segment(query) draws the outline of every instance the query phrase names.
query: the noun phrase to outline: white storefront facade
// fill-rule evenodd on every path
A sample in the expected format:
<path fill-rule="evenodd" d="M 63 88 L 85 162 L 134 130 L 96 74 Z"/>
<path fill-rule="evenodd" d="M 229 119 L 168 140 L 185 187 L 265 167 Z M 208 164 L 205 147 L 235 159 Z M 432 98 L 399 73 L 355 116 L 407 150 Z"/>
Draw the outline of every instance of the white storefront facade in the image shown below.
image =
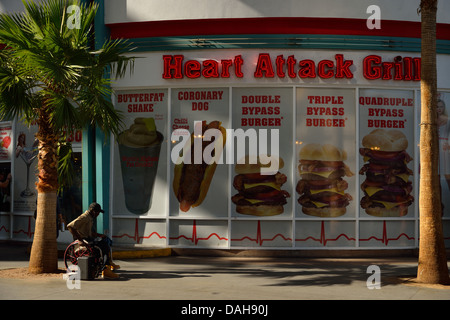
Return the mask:
<path fill-rule="evenodd" d="M 330 250 L 414 249 L 418 247 L 418 224 L 420 105 L 420 16 L 416 14 L 419 1 L 316 1 L 188 0 L 180 1 L 106 0 L 101 2 L 99 22 L 95 30 L 115 38 L 128 38 L 136 48 L 133 54 L 136 58 L 133 73 L 113 83 L 115 107 L 123 113 L 126 129 L 141 118 L 153 122 L 163 138 L 158 150 L 126 151 L 113 136 L 106 147 L 94 142 L 94 146 L 83 145 L 83 169 L 93 168 L 96 178 L 95 190 L 82 186 L 85 199 L 95 199 L 107 209 L 101 223 L 116 245 L 158 247 L 213 249 Z M 227 135 L 203 201 L 185 209 L 180 203 L 176 160 L 189 134 L 198 134 L 205 145 L 214 146 L 197 127 L 203 122 L 208 124 L 219 121 Z M 450 3 L 440 1 L 438 9 L 437 52 L 439 102 L 448 109 L 450 105 L 450 20 L 444 13 L 450 11 Z M 284 164 L 276 171 L 282 182 L 275 186 L 272 180 L 246 174 L 236 166 L 241 156 L 272 153 L 282 158 Z M 443 220 L 446 245 L 450 245 L 450 165 L 447 173 L 447 133 L 446 124 L 440 129 L 441 153 L 441 189 L 444 209 Z M 402 136 L 403 147 L 387 149 L 380 145 L 370 148 L 365 141 L 373 131 L 384 135 L 393 132 Z M 340 154 L 337 158 L 305 157 L 301 150 L 312 144 L 333 146 Z M 277 211 L 247 209 L 241 206 L 277 206 Z M 237 187 L 239 178 L 247 179 L 242 190 Z M 342 172 L 331 177 L 334 165 Z M 95 162 L 87 153 L 96 153 Z M 186 177 L 187 190 L 191 180 Z"/>

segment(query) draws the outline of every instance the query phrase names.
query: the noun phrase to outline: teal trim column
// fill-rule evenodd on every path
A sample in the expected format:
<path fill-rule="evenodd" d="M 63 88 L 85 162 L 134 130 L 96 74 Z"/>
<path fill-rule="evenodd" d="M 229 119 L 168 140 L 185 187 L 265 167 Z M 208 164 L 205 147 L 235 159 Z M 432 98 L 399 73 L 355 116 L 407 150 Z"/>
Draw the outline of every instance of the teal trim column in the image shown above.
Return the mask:
<path fill-rule="evenodd" d="M 96 196 L 96 200 L 105 212 L 97 217 L 97 233 L 105 233 L 109 228 L 109 195 L 110 187 L 109 189 L 110 181 L 110 146 L 109 139 L 105 142 L 105 135 L 96 127 L 95 136 L 95 153 L 96 163 L 95 167 L 96 183 L 95 190 Z"/>
<path fill-rule="evenodd" d="M 94 131 L 90 126 L 82 131 L 82 206 L 83 212 L 88 209 L 90 203 L 94 201 L 95 169 L 95 161 L 94 146 L 93 139 Z"/>
<path fill-rule="evenodd" d="M 95 183 L 94 176 L 94 172 L 95 160 L 92 156 L 93 152 L 93 147 L 92 138 L 93 134 L 92 132 L 92 128 L 88 127 L 82 130 L 82 210 L 83 212 L 88 209 L 90 203 L 94 202 L 94 192 L 93 187 Z M 89 0 L 81 0 L 81 5 L 89 5 Z"/>
<path fill-rule="evenodd" d="M 101 206 L 105 212 L 97 217 L 97 229 L 99 233 L 108 233 L 109 229 L 109 214 L 110 172 L 110 137 L 105 137 L 105 135 L 100 129 L 96 128 L 95 133 L 95 169 L 96 181 L 95 188 L 96 200 Z M 95 19 L 95 24 L 94 28 L 95 32 L 95 50 L 100 49 L 105 41 L 109 38 L 109 31 L 104 22 L 104 17 L 105 5 L 104 0 L 96 0 L 99 6 Z"/>

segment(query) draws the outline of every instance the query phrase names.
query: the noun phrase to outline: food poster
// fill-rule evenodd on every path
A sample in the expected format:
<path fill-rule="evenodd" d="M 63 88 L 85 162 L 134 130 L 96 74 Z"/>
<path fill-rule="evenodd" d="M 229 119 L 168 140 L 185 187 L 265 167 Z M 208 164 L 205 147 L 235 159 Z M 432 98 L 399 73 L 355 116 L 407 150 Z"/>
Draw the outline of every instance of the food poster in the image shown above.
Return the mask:
<path fill-rule="evenodd" d="M 234 135 L 234 150 L 232 170 L 231 201 L 232 208 L 231 213 L 234 217 L 262 219 L 292 216 L 292 197 L 291 192 L 293 183 L 292 178 L 293 114 L 293 94 L 291 88 L 233 88 L 232 115 Z"/>
<path fill-rule="evenodd" d="M 413 217 L 415 212 L 414 188 L 413 181 L 415 139 L 414 138 L 414 92 L 403 90 L 391 90 L 361 89 L 359 96 L 359 113 L 360 121 L 359 146 L 360 166 L 359 171 L 360 191 L 360 217 L 374 217 L 378 218 L 395 217 Z"/>
<path fill-rule="evenodd" d="M 17 121 L 16 126 L 16 133 L 13 143 L 14 171 L 11 176 L 14 180 L 14 211 L 36 211 L 37 192 L 35 184 L 37 182 L 38 148 L 39 141 L 34 137 L 38 130 L 38 124 L 33 124 L 29 126 Z"/>
<path fill-rule="evenodd" d="M 294 177 L 296 178 L 295 193 L 296 216 L 302 218 L 335 218 L 339 217 L 350 218 L 354 217 L 358 205 L 356 197 L 356 161 L 355 146 L 356 140 L 355 93 L 354 89 L 310 88 L 298 88 L 296 99 L 296 126 L 295 157 L 296 161 Z M 317 225 L 316 229 L 321 231 L 321 226 Z"/>
<path fill-rule="evenodd" d="M 154 217 L 165 216 L 167 205 L 167 150 L 168 132 L 167 128 L 168 106 L 168 91 L 164 89 L 158 90 L 148 90 L 117 91 L 115 97 L 115 107 L 124 114 L 124 129 L 114 143 L 113 184 L 113 198 L 114 215 L 123 216 L 150 216 Z"/>
<path fill-rule="evenodd" d="M 14 144 L 12 140 L 13 136 L 12 135 L 12 126 L 11 122 L 2 122 L 4 123 L 0 123 L 0 161 L 11 161 L 11 158 L 13 151 Z"/>
<path fill-rule="evenodd" d="M 226 156 L 226 148 L 227 130 L 230 126 L 229 119 L 229 90 L 225 88 L 213 88 L 193 89 L 186 88 L 182 89 L 172 89 L 171 94 L 170 145 L 170 178 L 169 182 L 170 206 L 170 215 L 184 218 L 203 217 L 228 217 L 228 189 L 229 183 Z"/>
<path fill-rule="evenodd" d="M 439 91 L 437 95 L 437 103 L 436 107 L 439 145 L 439 174 L 441 190 L 441 200 L 443 207 L 443 217 L 450 217 L 450 117 L 450 92 Z M 417 112 L 418 116 L 418 122 L 421 123 L 421 109 L 420 102 L 421 96 L 420 91 L 417 94 L 417 101 L 418 108 Z M 420 126 L 417 126 L 417 140 L 420 141 Z M 420 147 L 418 143 L 418 150 L 420 155 Z M 416 188 L 420 188 L 418 184 Z"/>

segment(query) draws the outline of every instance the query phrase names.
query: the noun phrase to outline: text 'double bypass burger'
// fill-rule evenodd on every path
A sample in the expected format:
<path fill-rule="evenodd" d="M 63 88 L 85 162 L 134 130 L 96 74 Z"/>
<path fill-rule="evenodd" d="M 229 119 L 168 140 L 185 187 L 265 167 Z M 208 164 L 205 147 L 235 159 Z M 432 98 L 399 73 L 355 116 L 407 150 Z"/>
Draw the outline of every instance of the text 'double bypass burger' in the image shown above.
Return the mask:
<path fill-rule="evenodd" d="M 262 174 L 262 168 L 266 168 L 271 167 L 272 163 L 266 164 L 261 163 L 260 157 L 251 158 L 246 155 L 245 160 L 235 165 L 235 172 L 238 174 L 234 177 L 233 184 L 234 188 L 239 192 L 232 197 L 232 201 L 236 206 L 236 212 L 242 214 L 258 216 L 270 216 L 282 214 L 284 211 L 284 206 L 287 202 L 286 198 L 291 197 L 287 191 L 281 189 L 282 185 L 287 181 L 287 176 L 278 171 L 268 174 Z M 283 158 L 277 158 L 270 161 L 278 161 L 277 168 L 282 169 L 284 165 Z"/>
<path fill-rule="evenodd" d="M 406 166 L 412 159 L 406 151 L 408 144 L 406 137 L 400 130 L 390 130 L 376 129 L 363 137 L 362 144 L 364 148 L 360 148 L 360 153 L 364 158 L 365 163 L 359 173 L 366 176 L 365 181 L 360 185 L 364 195 L 359 203 L 368 215 L 383 217 L 397 217 L 406 215 L 408 212 L 408 208 L 414 200 L 410 194 L 412 190 L 412 184 L 408 177 L 414 173 Z"/>
<path fill-rule="evenodd" d="M 354 175 L 344 162 L 347 158 L 346 152 L 330 144 L 320 144 L 313 143 L 305 145 L 300 151 L 299 156 L 299 164 L 298 168 L 301 179 L 297 182 L 296 191 L 300 196 L 298 201 L 302 208 L 302 212 L 308 215 L 323 217 L 337 217 L 345 214 L 347 207 L 352 199 L 351 195 L 345 192 L 348 187 L 348 183 L 343 177 L 350 177 Z"/>

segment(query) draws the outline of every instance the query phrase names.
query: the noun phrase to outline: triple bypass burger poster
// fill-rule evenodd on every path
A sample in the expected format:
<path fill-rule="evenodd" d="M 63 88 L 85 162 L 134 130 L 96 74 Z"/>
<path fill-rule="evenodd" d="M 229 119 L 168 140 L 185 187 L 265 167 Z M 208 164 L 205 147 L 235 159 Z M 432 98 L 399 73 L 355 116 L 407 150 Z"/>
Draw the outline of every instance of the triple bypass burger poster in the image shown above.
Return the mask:
<path fill-rule="evenodd" d="M 415 158 L 415 99 L 413 90 L 391 90 L 327 88 L 236 88 L 183 88 L 116 91 L 116 108 L 125 114 L 126 132 L 114 142 L 113 169 L 113 236 L 117 241 L 138 243 L 164 240 L 175 245 L 222 246 L 272 246 L 281 247 L 304 246 L 361 246 L 413 246 L 416 209 Z M 261 164 L 268 159 L 277 163 L 273 173 L 261 174 Z M 205 163 L 205 155 L 217 160 L 211 164 Z"/>

